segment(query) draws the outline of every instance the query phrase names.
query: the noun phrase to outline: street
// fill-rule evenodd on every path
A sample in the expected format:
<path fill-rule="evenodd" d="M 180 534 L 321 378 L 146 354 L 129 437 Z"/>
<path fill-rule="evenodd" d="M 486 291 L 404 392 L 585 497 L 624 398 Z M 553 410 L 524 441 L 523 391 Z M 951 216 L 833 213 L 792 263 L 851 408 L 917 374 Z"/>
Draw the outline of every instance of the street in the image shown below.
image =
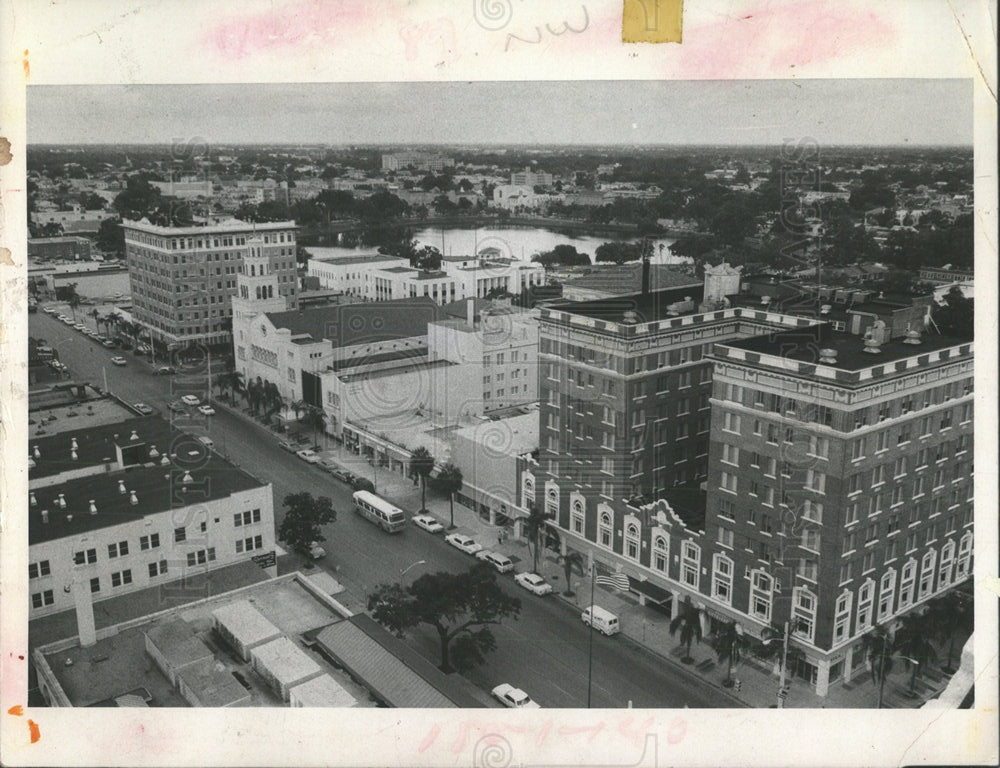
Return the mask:
<path fill-rule="evenodd" d="M 276 526 L 280 524 L 286 494 L 303 491 L 331 497 L 339 519 L 324 529 L 326 556 L 318 565 L 328 568 L 348 590 L 337 597 L 354 612 L 364 610 L 367 592 L 380 583 L 400 581 L 400 573 L 411 566 L 402 579 L 408 582 L 434 570 L 460 571 L 477 561 L 446 544 L 440 534 L 436 536 L 410 526 L 401 534 L 387 535 L 353 512 L 350 489 L 318 467 L 308 464 L 279 447 L 276 435 L 261 425 L 219 408 L 214 417 L 177 418 L 165 407 L 181 394 L 192 393 L 205 400 L 210 396 L 208 375 L 203 368 L 198 376 L 154 376 L 148 361 L 121 350 L 108 350 L 43 312 L 30 316 L 30 335 L 45 338 L 71 372 L 71 379 L 103 387 L 106 373 L 109 390 L 127 402 L 146 402 L 179 427 L 209 436 L 215 442 L 215 449 L 246 470 L 273 484 Z M 522 599 L 520 619 L 493 627 L 498 649 L 487 656 L 487 662 L 466 675 L 486 692 L 505 681 L 523 689 L 544 707 L 586 707 L 590 634 L 574 608 L 553 596 L 540 598 L 516 587 L 510 574 L 497 577 L 504 590 Z M 693 707 L 732 707 L 737 702 L 667 661 L 660 659 L 621 635 L 609 638 L 593 633 L 592 705 L 598 707 Z M 440 659 L 437 636 L 429 627 L 418 627 L 407 641 L 436 665 Z M 117 368 L 109 360 L 118 353 L 127 358 L 127 366 Z"/>

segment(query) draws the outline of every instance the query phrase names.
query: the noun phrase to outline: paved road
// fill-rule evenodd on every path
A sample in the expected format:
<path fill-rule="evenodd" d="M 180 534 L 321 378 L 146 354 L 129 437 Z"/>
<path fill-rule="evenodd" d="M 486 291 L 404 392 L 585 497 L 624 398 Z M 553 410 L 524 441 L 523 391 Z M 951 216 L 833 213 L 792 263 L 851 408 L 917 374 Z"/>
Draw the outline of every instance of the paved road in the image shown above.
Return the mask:
<path fill-rule="evenodd" d="M 353 610 L 364 610 L 366 593 L 382 582 L 399 581 L 401 571 L 423 559 L 427 563 L 415 566 L 402 577 L 408 581 L 430 570 L 458 571 L 470 566 L 475 560 L 447 545 L 442 538 L 412 527 L 397 535 L 387 535 L 352 512 L 350 489 L 319 469 L 278 448 L 276 437 L 262 426 L 220 409 L 216 416 L 188 424 L 193 430 L 211 437 L 220 451 L 255 475 L 273 483 L 277 525 L 283 512 L 282 500 L 287 494 L 304 490 L 330 496 L 339 513 L 337 522 L 324 529 L 328 554 L 321 565 L 333 571 L 348 591 L 337 597 Z M 523 601 L 519 619 L 494 628 L 498 647 L 482 666 L 469 673 L 470 680 L 487 690 L 504 681 L 523 688 L 545 707 L 586 707 L 590 634 L 574 608 L 553 597 L 540 598 L 517 588 L 509 575 L 499 577 L 503 588 Z M 592 704 L 596 707 L 659 707 L 724 707 L 736 705 L 729 697 L 621 636 L 607 638 L 595 632 L 593 639 Z M 155 377 L 148 363 L 125 351 L 128 365 L 120 368 L 109 363 L 116 351 L 107 350 L 42 312 L 31 316 L 31 335 L 45 338 L 71 370 L 73 379 L 101 385 L 106 370 L 110 389 L 128 402 L 144 401 L 171 417 L 165 406 L 182 392 L 200 392 L 203 399 L 208 395 L 208 375 Z M 439 659 L 438 640 L 432 630 L 420 630 L 412 634 L 409 642 L 436 664 Z"/>

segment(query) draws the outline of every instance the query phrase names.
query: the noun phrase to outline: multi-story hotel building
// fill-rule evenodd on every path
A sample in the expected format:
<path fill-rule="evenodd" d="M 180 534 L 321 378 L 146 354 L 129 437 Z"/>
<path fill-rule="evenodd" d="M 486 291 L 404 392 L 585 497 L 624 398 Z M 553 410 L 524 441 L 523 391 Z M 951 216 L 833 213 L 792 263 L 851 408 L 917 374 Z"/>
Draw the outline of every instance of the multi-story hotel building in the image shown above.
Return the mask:
<path fill-rule="evenodd" d="M 123 221 L 127 264 L 130 278 L 134 320 L 171 349 L 197 343 L 210 346 L 231 344 L 231 298 L 236 292 L 236 276 L 252 238 L 256 238 L 278 284 L 278 295 L 287 298 L 290 308 L 297 307 L 296 248 L 295 223 L 290 221 L 252 224 L 234 219 L 210 226 L 163 227 L 145 221 Z"/>
<path fill-rule="evenodd" d="M 178 431 L 157 417 L 133 417 L 123 407 L 105 399 L 60 408 L 59 420 L 75 408 L 82 412 L 73 429 L 31 436 L 29 447 L 29 617 L 33 619 L 152 586 L 169 587 L 170 582 L 253 558 L 263 568 L 273 567 L 275 540 L 272 488 L 214 453 L 192 434 Z M 124 418 L 109 413 L 109 409 L 125 412 Z"/>
<path fill-rule="evenodd" d="M 582 552 L 600 568 L 624 571 L 641 597 L 665 604 L 690 599 L 709 620 L 736 621 L 752 636 L 789 621 L 791 644 L 802 652 L 791 672 L 811 682 L 822 696 L 833 682 L 850 679 L 866 661 L 858 649 L 863 635 L 876 623 L 890 621 L 970 575 L 972 535 L 972 344 L 914 330 L 892 337 L 891 328 L 880 320 L 862 336 L 834 331 L 832 325 L 761 309 L 720 305 L 716 289 L 707 284 L 705 296 L 678 297 L 671 291 L 543 308 L 540 332 L 540 448 L 537 465 L 529 461 L 521 479 L 523 504 L 539 503 L 556 521 L 565 546 Z"/>

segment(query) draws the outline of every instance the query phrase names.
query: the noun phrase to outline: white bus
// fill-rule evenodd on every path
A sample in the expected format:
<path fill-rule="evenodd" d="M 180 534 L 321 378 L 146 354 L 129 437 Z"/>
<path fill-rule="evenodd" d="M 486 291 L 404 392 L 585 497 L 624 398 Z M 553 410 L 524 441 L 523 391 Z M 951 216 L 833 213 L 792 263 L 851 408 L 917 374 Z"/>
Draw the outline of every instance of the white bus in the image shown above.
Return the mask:
<path fill-rule="evenodd" d="M 380 527 L 386 532 L 393 533 L 403 530 L 406 526 L 406 519 L 403 511 L 369 491 L 358 491 L 353 494 L 355 511 Z"/>

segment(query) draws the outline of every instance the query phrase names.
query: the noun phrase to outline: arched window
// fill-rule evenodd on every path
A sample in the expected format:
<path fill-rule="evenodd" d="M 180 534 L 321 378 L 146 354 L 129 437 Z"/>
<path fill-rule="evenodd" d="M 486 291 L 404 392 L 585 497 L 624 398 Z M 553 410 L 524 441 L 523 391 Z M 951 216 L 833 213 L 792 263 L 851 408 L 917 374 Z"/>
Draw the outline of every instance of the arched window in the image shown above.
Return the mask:
<path fill-rule="evenodd" d="M 833 639 L 834 644 L 842 642 L 848 638 L 849 634 L 850 618 L 853 596 L 851 592 L 845 589 L 841 594 L 836 603 L 834 620 Z"/>
<path fill-rule="evenodd" d="M 584 503 L 579 499 L 574 499 L 571 504 L 571 513 L 570 526 L 571 530 L 582 535 L 584 533 L 585 513 Z"/>
<path fill-rule="evenodd" d="M 878 613 L 878 621 L 883 621 L 893 613 L 893 605 L 895 593 L 896 577 L 896 570 L 890 567 L 883 575 L 880 582 Z"/>
<path fill-rule="evenodd" d="M 630 522 L 626 527 L 625 532 L 625 538 L 624 555 L 630 559 L 638 561 L 640 548 L 640 530 L 638 524 Z"/>
<path fill-rule="evenodd" d="M 669 540 L 666 534 L 662 533 L 658 533 L 653 540 L 653 550 L 652 565 L 654 569 L 665 574 L 668 572 L 669 558 Z"/>
<path fill-rule="evenodd" d="M 553 483 L 547 483 L 545 495 L 545 514 L 549 517 L 554 518 L 558 516 L 559 506 L 559 488 Z"/>
<path fill-rule="evenodd" d="M 972 533 L 968 532 L 960 539 L 958 558 L 956 566 L 955 577 L 956 580 L 964 578 L 971 572 L 971 567 L 972 545 L 973 540 Z"/>
<path fill-rule="evenodd" d="M 751 573 L 750 614 L 756 618 L 770 623 L 771 616 L 773 585 L 773 579 L 763 571 L 758 570 Z"/>
<path fill-rule="evenodd" d="M 681 580 L 685 585 L 696 588 L 698 587 L 700 574 L 700 559 L 701 551 L 700 547 L 690 541 L 685 541 L 682 546 L 681 557 Z"/>
<path fill-rule="evenodd" d="M 919 583 L 918 588 L 918 599 L 923 599 L 931 594 L 933 588 L 934 574 L 936 559 L 936 551 L 930 550 L 922 557 Z"/>
<path fill-rule="evenodd" d="M 792 633 L 809 641 L 813 641 L 815 632 L 817 601 L 816 595 L 808 589 L 800 587 L 793 590 L 792 622 L 793 626 Z"/>
<path fill-rule="evenodd" d="M 938 584 L 938 590 L 946 588 L 952 583 L 952 574 L 954 562 L 955 544 L 953 541 L 948 541 L 941 550 L 939 569 Z"/>
<path fill-rule="evenodd" d="M 606 511 L 600 512 L 598 531 L 598 543 L 603 547 L 611 548 L 613 539 L 612 536 L 612 526 L 613 522 L 612 515 Z"/>
<path fill-rule="evenodd" d="M 901 573 L 900 585 L 898 603 L 898 608 L 900 611 L 908 607 L 914 601 L 916 572 L 917 564 L 915 559 L 911 558 L 903 567 Z"/>
<path fill-rule="evenodd" d="M 712 596 L 717 599 L 727 604 L 731 604 L 732 598 L 733 566 L 733 561 L 724 555 L 720 554 L 716 554 L 713 558 L 713 567 Z"/>
<path fill-rule="evenodd" d="M 872 625 L 874 593 L 874 581 L 869 579 L 859 588 L 859 594 L 856 625 L 856 634 L 859 634 L 870 627 Z"/>

